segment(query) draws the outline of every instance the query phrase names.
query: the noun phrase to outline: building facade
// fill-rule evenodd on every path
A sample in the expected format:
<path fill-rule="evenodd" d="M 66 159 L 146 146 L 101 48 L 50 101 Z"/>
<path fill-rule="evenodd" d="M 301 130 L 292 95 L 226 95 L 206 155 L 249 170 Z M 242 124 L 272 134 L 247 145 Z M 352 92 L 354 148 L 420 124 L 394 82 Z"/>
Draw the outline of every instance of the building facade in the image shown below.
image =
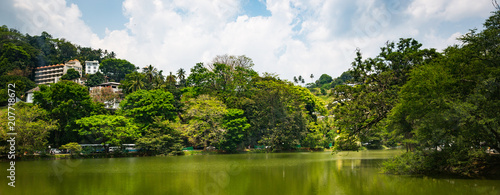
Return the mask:
<path fill-rule="evenodd" d="M 81 63 L 77 60 L 73 60 L 66 62 L 66 64 L 59 64 L 46 66 L 38 67 L 35 72 L 35 83 L 38 85 L 42 84 L 57 83 L 64 74 L 66 74 L 69 69 L 73 69 L 79 72 L 80 76 L 82 75 L 82 67 Z M 76 79 L 76 83 L 81 83 L 80 79 Z"/>
<path fill-rule="evenodd" d="M 94 74 L 98 72 L 102 72 L 99 69 L 99 62 L 96 60 L 92 60 L 94 61 L 85 61 L 85 73 L 88 74 Z"/>

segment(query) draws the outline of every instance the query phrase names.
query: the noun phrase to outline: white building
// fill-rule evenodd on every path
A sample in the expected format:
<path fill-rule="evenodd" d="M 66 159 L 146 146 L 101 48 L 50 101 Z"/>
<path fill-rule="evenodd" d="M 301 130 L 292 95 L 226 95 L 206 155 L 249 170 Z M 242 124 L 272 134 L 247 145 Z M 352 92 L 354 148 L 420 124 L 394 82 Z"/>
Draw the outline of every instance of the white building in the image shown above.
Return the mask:
<path fill-rule="evenodd" d="M 57 83 L 64 74 L 66 74 L 69 69 L 73 69 L 79 72 L 80 76 L 82 76 L 82 66 L 80 62 L 76 59 L 68 61 L 64 64 L 60 64 L 38 67 L 36 68 L 35 73 L 35 82 L 37 85 L 42 84 Z M 81 83 L 81 82 L 80 78 L 74 80 L 74 82 Z"/>
<path fill-rule="evenodd" d="M 102 72 L 99 69 L 99 62 L 96 60 L 92 60 L 94 61 L 85 61 L 85 73 L 88 74 L 94 74 L 98 72 Z"/>
<path fill-rule="evenodd" d="M 38 87 L 36 87 L 26 92 L 27 96 L 26 101 L 28 103 L 33 103 L 34 96 L 34 92 L 36 91 L 40 91 L 40 88 Z"/>

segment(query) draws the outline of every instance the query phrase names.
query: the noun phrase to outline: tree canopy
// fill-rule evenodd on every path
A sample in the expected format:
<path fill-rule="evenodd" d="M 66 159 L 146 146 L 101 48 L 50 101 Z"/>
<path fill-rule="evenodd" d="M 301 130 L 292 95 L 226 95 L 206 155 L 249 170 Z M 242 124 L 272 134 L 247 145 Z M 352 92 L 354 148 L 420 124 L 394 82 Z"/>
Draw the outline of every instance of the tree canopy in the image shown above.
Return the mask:
<path fill-rule="evenodd" d="M 81 77 L 79 72 L 73 69 L 68 69 L 66 74 L 64 74 L 61 78 L 61 80 L 71 80 L 76 79 Z"/>
<path fill-rule="evenodd" d="M 103 112 L 103 105 L 98 103 L 93 102 L 86 87 L 70 81 L 61 81 L 50 86 L 40 85 L 40 91 L 36 91 L 34 94 L 34 103 L 38 105 L 49 113 L 49 117 L 54 120 L 57 120 L 59 125 L 58 130 L 53 132 L 51 136 L 51 142 L 57 145 L 78 141 L 78 136 L 72 131 L 75 127 L 75 120 L 93 115 L 94 114 Z"/>
<path fill-rule="evenodd" d="M 102 60 L 99 67 L 102 73 L 108 77 L 110 81 L 121 82 L 124 78 L 125 80 L 125 75 L 129 74 L 136 71 L 136 66 L 126 60 L 122 59 L 116 59 L 112 58 L 108 59 Z"/>

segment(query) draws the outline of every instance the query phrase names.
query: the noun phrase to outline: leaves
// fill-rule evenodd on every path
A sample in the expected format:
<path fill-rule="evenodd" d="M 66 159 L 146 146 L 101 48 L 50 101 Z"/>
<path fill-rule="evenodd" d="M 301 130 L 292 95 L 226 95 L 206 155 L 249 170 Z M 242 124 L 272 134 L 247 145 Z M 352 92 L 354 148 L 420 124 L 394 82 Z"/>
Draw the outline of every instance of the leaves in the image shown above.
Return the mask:
<path fill-rule="evenodd" d="M 95 140 L 96 143 L 100 143 L 112 145 L 117 145 L 124 144 L 126 140 L 132 141 L 140 136 L 139 129 L 135 124 L 132 119 L 127 118 L 123 116 L 109 115 L 93 115 L 93 116 L 82 118 L 75 121 L 76 124 L 80 126 L 78 130 L 79 135 L 86 136 L 90 136 L 94 139 L 86 139 L 89 140 Z"/>

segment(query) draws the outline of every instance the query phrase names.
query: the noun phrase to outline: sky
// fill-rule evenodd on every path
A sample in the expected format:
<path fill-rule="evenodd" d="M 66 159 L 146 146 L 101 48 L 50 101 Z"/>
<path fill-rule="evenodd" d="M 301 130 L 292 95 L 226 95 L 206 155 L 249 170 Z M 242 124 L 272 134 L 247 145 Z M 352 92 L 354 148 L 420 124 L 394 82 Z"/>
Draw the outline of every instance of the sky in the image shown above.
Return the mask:
<path fill-rule="evenodd" d="M 209 63 L 216 55 L 244 55 L 251 58 L 255 62 L 254 70 L 260 73 L 276 73 L 280 78 L 290 80 L 295 76 L 301 75 L 306 78 L 306 82 L 311 82 L 309 75 L 314 74 L 316 80 L 322 74 L 327 74 L 335 78 L 350 68 L 357 48 L 361 50 L 364 58 L 376 56 L 387 41 L 397 42 L 401 38 L 413 38 L 423 44 L 423 48 L 435 48 L 440 51 L 448 46 L 461 43 L 456 39 L 473 29 L 482 29 L 482 25 L 494 9 L 490 0 L 411 0 L 405 1 L 395 0 L 209 0 L 32 0 L 1 0 L 0 5 L 0 25 L 5 25 L 31 35 L 40 35 L 44 30 L 56 38 L 63 38 L 81 46 L 105 49 L 116 52 L 117 58 L 126 59 L 140 68 L 150 64 L 167 73 L 183 68 L 188 71 L 198 62 Z"/>

